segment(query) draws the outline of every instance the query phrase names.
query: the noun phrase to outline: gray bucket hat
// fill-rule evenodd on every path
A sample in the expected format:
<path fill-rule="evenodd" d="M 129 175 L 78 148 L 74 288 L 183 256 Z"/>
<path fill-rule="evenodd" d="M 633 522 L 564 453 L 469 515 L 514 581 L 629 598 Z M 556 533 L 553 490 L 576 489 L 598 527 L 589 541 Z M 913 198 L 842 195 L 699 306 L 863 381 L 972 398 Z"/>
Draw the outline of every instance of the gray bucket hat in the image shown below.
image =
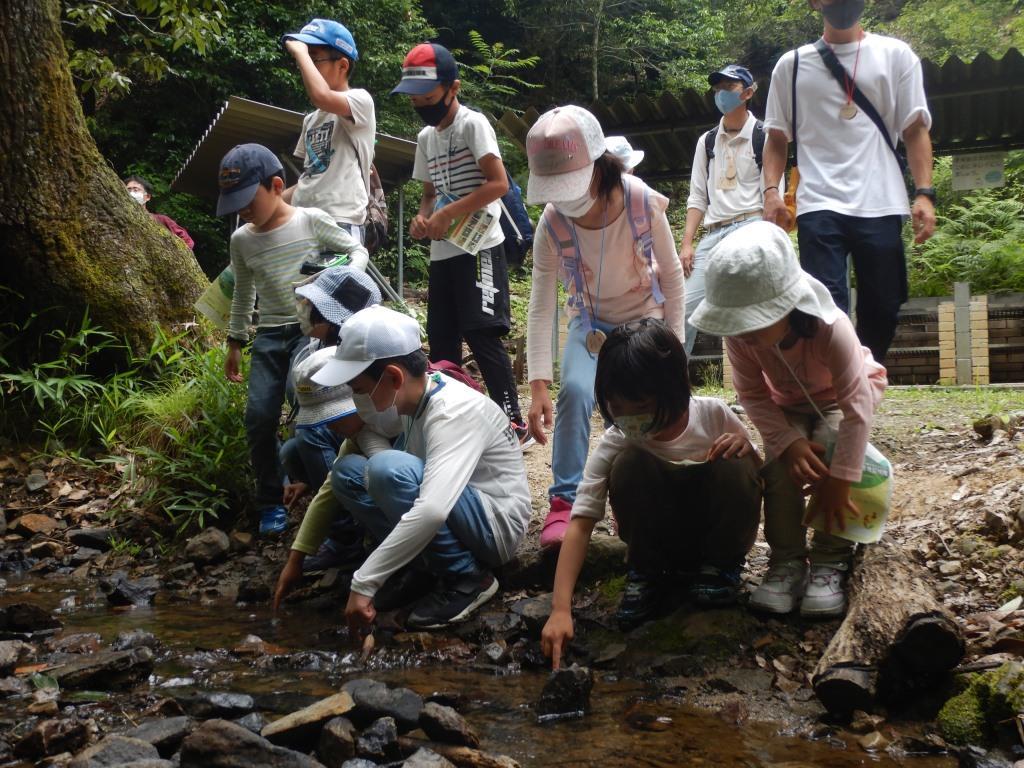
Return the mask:
<path fill-rule="evenodd" d="M 367 307 L 381 303 L 382 298 L 379 289 L 371 277 L 364 272 L 353 267 L 344 266 L 325 269 L 309 282 L 295 288 L 296 295 L 308 299 L 328 322 L 341 327 L 349 317 Z"/>
<path fill-rule="evenodd" d="M 295 392 L 299 407 L 295 422 L 296 428 L 313 428 L 356 413 L 351 387 L 346 384 L 328 386 L 315 382 L 312 377 L 322 369 L 334 356 L 336 347 L 328 347 L 314 352 L 296 364 L 293 373 L 295 384 Z"/>

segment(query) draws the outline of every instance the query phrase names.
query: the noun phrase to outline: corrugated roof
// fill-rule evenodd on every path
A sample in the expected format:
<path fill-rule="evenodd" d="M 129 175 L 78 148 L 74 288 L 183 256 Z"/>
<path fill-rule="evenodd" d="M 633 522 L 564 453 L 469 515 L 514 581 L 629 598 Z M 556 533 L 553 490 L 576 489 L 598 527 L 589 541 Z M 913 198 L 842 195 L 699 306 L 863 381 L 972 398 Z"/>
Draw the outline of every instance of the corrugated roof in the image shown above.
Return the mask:
<path fill-rule="evenodd" d="M 968 64 L 953 57 L 940 66 L 926 60 L 922 62 L 925 88 L 933 120 L 931 135 L 936 155 L 973 151 L 1024 148 L 1024 56 L 1015 49 L 1011 49 L 998 61 L 984 52 Z M 597 102 L 589 106 L 608 135 L 625 135 L 635 148 L 647 152 L 639 174 L 648 181 L 688 179 L 696 143 L 702 133 L 718 122 L 720 116 L 710 91 L 687 90 L 679 93 L 665 93 L 655 98 L 642 96 L 634 101 Z M 498 123 L 520 147 L 524 149 L 525 135 L 544 109 L 530 108 L 521 115 L 507 110 Z M 769 81 L 766 77 L 758 82 L 758 90 L 752 102 L 752 112 L 763 117 Z"/>
<path fill-rule="evenodd" d="M 215 199 L 218 194 L 216 179 L 220 161 L 226 152 L 239 143 L 254 142 L 262 144 L 284 158 L 291 158 L 302 124 L 304 114 L 235 96 L 231 96 L 214 118 L 179 171 L 171 186 L 172 190 Z M 376 141 L 374 163 L 385 186 L 389 187 L 402 183 L 411 176 L 415 156 L 416 142 L 378 133 Z"/>

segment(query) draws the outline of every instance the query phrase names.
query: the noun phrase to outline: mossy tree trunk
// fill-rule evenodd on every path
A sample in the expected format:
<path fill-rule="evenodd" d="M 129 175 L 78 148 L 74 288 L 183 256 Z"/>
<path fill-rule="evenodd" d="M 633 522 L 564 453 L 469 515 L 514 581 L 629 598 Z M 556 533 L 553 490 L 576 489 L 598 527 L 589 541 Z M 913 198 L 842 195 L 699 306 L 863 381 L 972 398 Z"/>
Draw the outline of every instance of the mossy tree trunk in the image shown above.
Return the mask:
<path fill-rule="evenodd" d="M 168 324 L 192 318 L 192 304 L 207 282 L 192 253 L 127 195 L 121 180 L 102 157 L 88 131 L 72 81 L 60 28 L 61 7 L 58 0 L 4 0 L 0 5 L 0 174 L 0 254 L 2 259 L 0 321 L 21 323 L 33 313 L 45 311 L 47 327 L 76 322 L 87 307 L 94 323 L 127 339 L 135 349 L 144 346 L 154 336 L 154 322 Z"/>

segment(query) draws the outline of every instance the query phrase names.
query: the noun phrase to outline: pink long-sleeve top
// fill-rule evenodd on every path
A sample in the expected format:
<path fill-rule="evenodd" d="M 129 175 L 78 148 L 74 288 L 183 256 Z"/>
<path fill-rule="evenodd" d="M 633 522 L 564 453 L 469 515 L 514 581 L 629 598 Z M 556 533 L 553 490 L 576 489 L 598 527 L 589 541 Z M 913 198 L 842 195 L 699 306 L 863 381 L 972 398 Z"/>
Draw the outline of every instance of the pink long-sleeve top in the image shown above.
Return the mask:
<path fill-rule="evenodd" d="M 795 373 L 818 406 L 836 404 L 843 411 L 829 473 L 837 479 L 860 482 L 865 452 L 874 415 L 887 385 L 886 371 L 859 342 L 852 324 L 847 316 L 841 315 L 831 326 L 821 322 L 815 337 L 801 340 L 788 349 L 758 348 L 734 337 L 726 339 L 726 347 L 733 370 L 733 382 L 739 401 L 762 436 L 768 458 L 776 458 L 801 436 L 789 423 L 781 408 L 806 404 L 808 400 L 789 368 Z"/>

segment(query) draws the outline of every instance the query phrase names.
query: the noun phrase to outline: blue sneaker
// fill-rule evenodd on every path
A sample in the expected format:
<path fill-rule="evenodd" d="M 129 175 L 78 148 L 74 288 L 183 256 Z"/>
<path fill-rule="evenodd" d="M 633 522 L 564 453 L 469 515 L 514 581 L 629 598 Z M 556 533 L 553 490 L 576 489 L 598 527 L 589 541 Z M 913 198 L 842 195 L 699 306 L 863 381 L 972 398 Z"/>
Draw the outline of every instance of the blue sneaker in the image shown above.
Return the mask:
<path fill-rule="evenodd" d="M 287 511 L 285 507 L 280 506 L 266 508 L 262 510 L 259 528 L 259 535 L 277 534 L 285 531 L 287 527 Z"/>
<path fill-rule="evenodd" d="M 699 606 L 721 606 L 733 604 L 738 597 L 741 581 L 742 565 L 731 568 L 722 568 L 704 564 L 690 588 L 691 596 Z"/>

